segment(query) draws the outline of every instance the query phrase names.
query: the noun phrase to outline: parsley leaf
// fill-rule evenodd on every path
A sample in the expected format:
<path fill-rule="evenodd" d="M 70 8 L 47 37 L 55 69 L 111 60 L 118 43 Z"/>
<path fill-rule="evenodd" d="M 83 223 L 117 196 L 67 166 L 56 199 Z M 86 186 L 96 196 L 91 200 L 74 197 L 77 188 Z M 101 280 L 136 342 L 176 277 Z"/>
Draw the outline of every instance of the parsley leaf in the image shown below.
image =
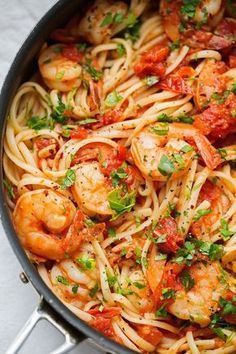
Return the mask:
<path fill-rule="evenodd" d="M 136 281 L 132 283 L 135 284 L 133 285 L 139 289 L 143 289 L 147 286 L 146 285 L 137 281 Z"/>
<path fill-rule="evenodd" d="M 116 212 L 116 216 L 123 214 L 123 213 L 131 211 L 131 210 L 135 204 L 136 200 L 136 197 L 135 192 L 128 193 L 128 192 L 124 195 L 122 195 L 122 193 L 120 189 L 116 189 L 112 191 L 111 191 L 108 196 L 108 201 L 111 209 Z"/>
<path fill-rule="evenodd" d="M 236 314 L 236 306 L 232 303 L 234 302 L 226 300 L 221 297 L 219 303 L 222 308 L 223 312 L 222 310 L 222 315 Z"/>
<path fill-rule="evenodd" d="M 180 280 L 183 285 L 187 291 L 191 290 L 195 283 L 194 279 L 191 276 L 187 270 L 184 270 L 180 275 Z"/>
<path fill-rule="evenodd" d="M 168 315 L 168 314 L 165 308 L 166 305 L 164 304 L 155 312 L 155 316 L 158 317 L 167 317 Z"/>
<path fill-rule="evenodd" d="M 165 155 L 163 155 L 160 160 L 158 167 L 159 172 L 164 176 L 166 176 L 170 177 L 175 171 L 175 167 L 172 161 Z"/>
<path fill-rule="evenodd" d="M 173 289 L 169 288 L 166 288 L 162 289 L 162 298 L 166 299 L 170 299 L 175 297 L 175 292 L 177 292 Z"/>
<path fill-rule="evenodd" d="M 229 225 L 227 221 L 223 218 L 220 220 L 221 226 L 220 232 L 223 237 L 223 238 L 225 241 L 230 239 L 231 237 L 234 233 L 234 232 L 229 229 Z"/>
<path fill-rule="evenodd" d="M 209 214 L 213 211 L 209 209 L 199 209 L 195 215 L 193 219 L 193 221 L 197 221 L 201 219 L 200 218 Z"/>
<path fill-rule="evenodd" d="M 54 120 L 59 123 L 64 124 L 66 123 L 68 119 L 64 114 L 65 110 L 68 108 L 62 101 L 61 97 L 59 96 L 58 100 L 58 104 L 54 109 L 51 115 Z"/>
<path fill-rule="evenodd" d="M 76 262 L 81 266 L 83 270 L 91 270 L 95 268 L 95 259 L 91 258 L 88 258 L 85 256 L 81 257 L 80 257 L 76 259 Z"/>
<path fill-rule="evenodd" d="M 83 66 L 83 67 L 87 73 L 91 76 L 94 81 L 99 81 L 103 76 L 103 72 L 98 70 L 93 67 L 89 61 Z"/>
<path fill-rule="evenodd" d="M 74 170 L 70 169 L 69 169 L 66 174 L 65 178 L 64 178 L 60 181 L 61 189 L 65 190 L 66 189 L 71 186 L 74 185 L 76 178 L 76 172 Z"/>
<path fill-rule="evenodd" d="M 200 4 L 200 0 L 183 0 L 183 6 L 181 8 L 181 14 L 183 14 L 187 19 L 191 19 L 194 18 L 197 6 Z"/>
<path fill-rule="evenodd" d="M 29 120 L 28 118 L 27 125 L 28 127 L 37 131 L 40 130 L 44 129 L 48 129 L 52 130 L 54 127 L 54 122 L 52 118 L 53 117 L 46 117 L 32 116 Z"/>
<path fill-rule="evenodd" d="M 64 285 L 68 286 L 69 284 L 69 283 L 68 279 L 61 275 L 58 275 L 56 279 L 58 280 L 56 281 Z"/>
<path fill-rule="evenodd" d="M 99 287 L 97 283 L 96 283 L 94 287 L 89 291 L 89 295 L 92 299 L 94 297 L 99 289 Z"/>
<path fill-rule="evenodd" d="M 11 199 L 14 199 L 15 198 L 15 194 L 13 188 L 13 187 L 8 180 L 3 179 L 3 183 L 6 189 L 8 197 Z"/>
<path fill-rule="evenodd" d="M 146 85 L 150 87 L 154 85 L 160 81 L 158 80 L 160 80 L 158 76 L 148 76 L 144 78 L 143 81 Z"/>
<path fill-rule="evenodd" d="M 180 48 L 180 41 L 178 40 L 174 41 L 169 45 L 170 50 L 173 51 Z"/>
<path fill-rule="evenodd" d="M 114 91 L 109 94 L 108 95 L 105 100 L 105 105 L 110 108 L 112 108 L 116 106 L 123 98 L 117 91 Z"/>
<path fill-rule="evenodd" d="M 169 130 L 169 124 L 165 122 L 161 122 L 163 123 L 159 123 L 159 124 L 152 127 L 151 128 L 151 132 L 152 132 L 160 136 L 164 136 L 168 134 Z"/>
<path fill-rule="evenodd" d="M 112 180 L 112 184 L 115 188 L 116 187 L 118 186 L 120 181 L 123 179 L 127 178 L 128 176 L 128 175 L 123 168 L 118 168 L 117 170 L 112 172 L 111 174 Z"/>

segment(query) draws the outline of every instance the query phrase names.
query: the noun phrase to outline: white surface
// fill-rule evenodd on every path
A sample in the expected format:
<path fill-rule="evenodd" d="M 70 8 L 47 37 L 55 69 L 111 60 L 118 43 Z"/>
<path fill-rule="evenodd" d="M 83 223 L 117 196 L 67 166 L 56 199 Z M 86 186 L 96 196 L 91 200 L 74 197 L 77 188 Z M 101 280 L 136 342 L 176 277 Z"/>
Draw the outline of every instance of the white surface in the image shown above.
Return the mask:
<path fill-rule="evenodd" d="M 5 353 L 7 348 L 19 330 L 28 318 L 37 304 L 38 296 L 33 289 L 31 285 L 22 285 L 18 275 L 22 270 L 9 245 L 0 223 L 0 278 L 0 354 Z M 24 40 L 37 21 L 57 0 L 0 0 L 0 88 L 12 61 L 21 44 Z M 48 354 L 52 348 L 56 348 L 62 341 L 62 336 L 54 329 L 42 321 L 39 325 L 27 344 L 20 353 L 29 354 Z M 84 347 L 79 350 L 74 350 L 73 353 L 90 354 L 98 354 L 98 351 L 93 351 Z"/>

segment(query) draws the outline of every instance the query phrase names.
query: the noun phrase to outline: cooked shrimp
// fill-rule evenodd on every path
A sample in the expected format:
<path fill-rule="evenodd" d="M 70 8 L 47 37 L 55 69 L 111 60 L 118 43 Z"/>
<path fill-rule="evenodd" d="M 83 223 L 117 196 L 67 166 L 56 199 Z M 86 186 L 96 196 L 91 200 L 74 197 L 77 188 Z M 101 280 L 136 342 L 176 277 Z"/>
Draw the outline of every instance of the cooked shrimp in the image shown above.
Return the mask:
<path fill-rule="evenodd" d="M 65 92 L 70 91 L 72 88 L 80 86 L 80 77 L 82 69 L 78 62 L 69 59 L 63 56 L 63 49 L 66 46 L 62 44 L 57 44 L 49 47 L 42 51 L 38 60 L 40 72 L 47 86 L 52 89 L 56 89 Z"/>
<path fill-rule="evenodd" d="M 198 132 L 198 130 L 191 126 L 186 124 L 176 123 L 171 124 L 163 123 L 159 123 L 153 126 L 145 128 L 138 136 L 133 139 L 131 147 L 131 152 L 136 165 L 145 177 L 150 177 L 154 180 L 159 181 L 165 181 L 170 178 L 174 179 L 184 174 L 195 155 L 194 149 L 182 139 L 191 138 L 195 142 L 206 164 L 209 168 L 214 169 L 221 161 L 220 156 L 206 138 Z"/>
<path fill-rule="evenodd" d="M 189 16 L 187 11 L 186 13 L 182 0 L 170 1 L 162 0 L 160 4 L 160 10 L 163 17 L 163 25 L 166 33 L 169 38 L 173 41 L 180 39 L 181 34 L 179 30 L 179 27 L 182 21 L 188 26 L 194 23 L 201 24 L 201 25 L 206 24 L 210 27 L 213 28 L 217 26 L 223 18 L 224 10 L 224 2 L 221 0 L 206 0 L 200 1 L 198 7 L 197 5 L 195 9 L 194 16 Z M 211 32 L 205 32 L 209 34 Z M 185 33 L 182 35 L 185 36 Z"/>
<path fill-rule="evenodd" d="M 38 256 L 53 260 L 59 260 L 64 258 L 67 254 L 71 254 L 79 248 L 82 237 L 80 229 L 83 224 L 81 221 L 82 219 L 82 213 L 80 212 L 76 215 L 76 208 L 70 200 L 59 194 L 53 191 L 45 189 L 24 193 L 17 202 L 13 215 L 14 226 L 22 244 L 29 251 Z"/>
<path fill-rule="evenodd" d="M 218 262 L 214 262 L 210 264 L 197 263 L 192 266 L 189 271 L 190 275 L 194 280 L 195 284 L 190 291 L 180 290 L 176 292 L 176 297 L 173 303 L 168 307 L 168 311 L 177 317 L 186 320 L 190 320 L 202 326 L 206 326 L 210 323 L 210 318 L 219 308 L 218 302 L 221 296 L 224 296 L 227 286 L 220 281 L 221 275 L 220 265 Z"/>
<path fill-rule="evenodd" d="M 74 36 L 78 34 L 84 38 L 89 42 L 93 44 L 97 45 L 103 42 L 112 36 L 117 26 L 115 19 L 118 13 L 122 18 L 127 14 L 128 10 L 128 6 L 124 2 L 120 1 L 114 3 L 110 1 L 106 0 L 97 0 L 92 7 L 91 6 L 85 15 L 80 22 L 76 30 L 76 33 L 73 33 Z M 105 19 L 109 16 L 112 19 L 106 23 Z"/>
<path fill-rule="evenodd" d="M 109 203 L 107 199 L 108 195 L 111 190 L 111 188 L 107 183 L 104 175 L 101 170 L 99 162 L 94 161 L 92 162 L 79 164 L 76 173 L 76 180 L 75 184 L 72 188 L 72 192 L 76 201 L 80 207 L 87 215 L 92 216 L 97 214 L 102 215 L 112 215 L 112 211 L 109 206 Z"/>

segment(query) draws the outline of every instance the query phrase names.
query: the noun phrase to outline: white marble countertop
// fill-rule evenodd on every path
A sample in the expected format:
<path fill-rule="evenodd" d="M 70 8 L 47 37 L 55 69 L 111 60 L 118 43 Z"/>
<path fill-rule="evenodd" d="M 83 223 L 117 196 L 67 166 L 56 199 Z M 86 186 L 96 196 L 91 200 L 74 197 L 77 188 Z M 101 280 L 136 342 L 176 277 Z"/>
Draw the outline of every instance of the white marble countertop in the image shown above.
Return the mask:
<path fill-rule="evenodd" d="M 19 275 L 22 270 L 8 242 L 1 224 L 0 225 L 0 237 L 1 241 L 0 252 L 0 319 L 0 353 L 5 353 L 9 345 L 35 308 L 38 301 L 38 296 L 30 284 L 25 285 L 19 280 Z M 39 19 L 57 0 L 0 0 L 0 88 L 2 84 L 11 63 L 21 44 Z M 63 338 L 57 331 L 43 320 L 37 327 L 28 341 L 20 353 L 29 354 L 47 354 L 53 349 L 57 348 L 62 342 Z M 93 354 L 99 354 L 97 350 L 93 350 L 84 346 L 70 353 Z"/>

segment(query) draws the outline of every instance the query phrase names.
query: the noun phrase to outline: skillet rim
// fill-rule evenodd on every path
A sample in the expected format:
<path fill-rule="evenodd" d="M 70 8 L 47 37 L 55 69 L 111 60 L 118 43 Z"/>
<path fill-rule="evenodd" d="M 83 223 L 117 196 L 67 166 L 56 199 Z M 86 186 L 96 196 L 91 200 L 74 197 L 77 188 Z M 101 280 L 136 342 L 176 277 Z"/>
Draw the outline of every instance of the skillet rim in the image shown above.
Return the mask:
<path fill-rule="evenodd" d="M 59 22 L 62 23 L 65 17 L 64 14 L 68 13 L 72 14 L 76 6 L 80 6 L 87 1 L 79 0 L 59 0 L 56 4 L 49 9 L 41 18 L 22 44 L 11 65 L 2 87 L 0 95 L 0 132 L 1 136 L 0 147 L 0 184 L 0 218 L 2 225 L 11 247 L 22 267 L 30 282 L 41 297 L 42 296 L 49 305 L 64 321 L 65 328 L 71 326 L 77 331 L 78 338 L 82 336 L 82 340 L 89 338 L 100 346 L 104 348 L 104 351 L 114 351 L 120 354 L 130 354 L 135 352 L 108 338 L 95 330 L 71 312 L 53 293 L 44 282 L 33 265 L 29 260 L 19 241 L 13 226 L 9 210 L 6 202 L 5 193 L 3 182 L 4 175 L 3 168 L 3 145 L 5 134 L 6 122 L 10 106 L 14 96 L 21 83 L 27 78 L 28 65 L 32 65 L 31 64 L 44 41 L 48 38 L 48 36 L 52 29 L 56 28 Z M 57 21 L 56 15 L 60 14 L 60 21 Z"/>

